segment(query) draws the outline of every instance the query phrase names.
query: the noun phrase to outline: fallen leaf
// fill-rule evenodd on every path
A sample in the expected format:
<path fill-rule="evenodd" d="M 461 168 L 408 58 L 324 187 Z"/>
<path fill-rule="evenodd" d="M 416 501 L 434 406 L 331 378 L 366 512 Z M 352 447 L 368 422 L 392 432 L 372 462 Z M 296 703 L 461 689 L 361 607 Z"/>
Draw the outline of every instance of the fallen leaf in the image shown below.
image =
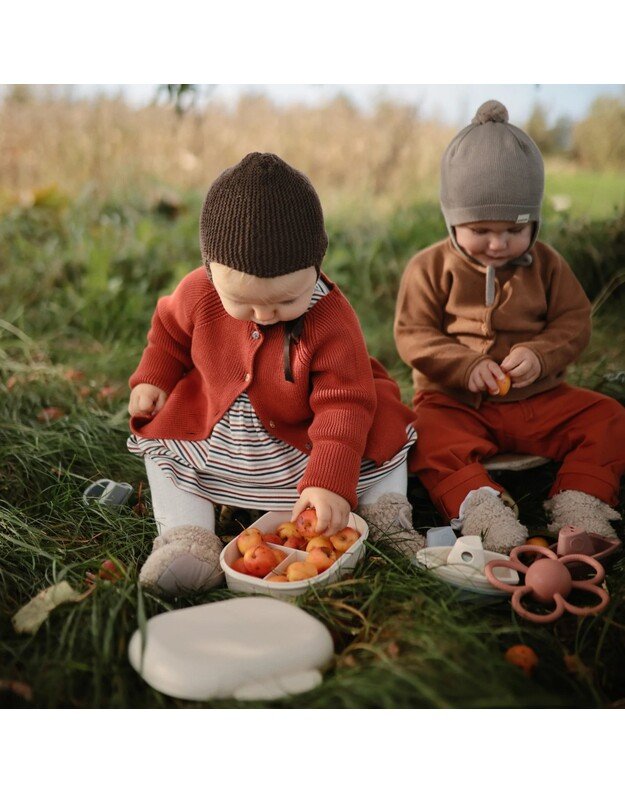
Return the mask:
<path fill-rule="evenodd" d="M 18 379 L 16 375 L 11 375 L 8 379 L 6 385 L 8 391 L 10 391 L 17 385 L 18 381 Z"/>
<path fill-rule="evenodd" d="M 55 421 L 65 416 L 65 414 L 62 410 L 57 407 L 48 407 L 42 409 L 37 415 L 37 420 L 41 422 L 50 422 Z"/>
<path fill-rule="evenodd" d="M 104 386 L 98 392 L 96 397 L 100 400 L 107 400 L 112 398 L 117 395 L 119 391 L 119 387 L 109 386 Z"/>
<path fill-rule="evenodd" d="M 143 487 L 143 483 L 141 480 L 138 487 L 137 501 L 133 507 L 131 508 L 134 513 L 140 517 L 144 517 L 148 512 L 148 508 L 143 499 L 142 494 Z"/>
<path fill-rule="evenodd" d="M 27 701 L 32 701 L 33 695 L 32 687 L 25 683 L 17 681 L 5 680 L 0 680 L 0 691 L 7 691 L 18 696 Z"/>
<path fill-rule="evenodd" d="M 83 372 L 79 370 L 75 369 L 67 369 L 64 374 L 65 379 L 69 381 L 78 381 L 83 380 L 85 376 Z"/>
<path fill-rule="evenodd" d="M 392 658 L 398 658 L 400 650 L 399 646 L 396 642 L 392 641 L 387 645 L 386 650 L 387 654 Z"/>
<path fill-rule="evenodd" d="M 33 206 L 56 208 L 62 206 L 66 203 L 67 199 L 59 190 L 56 183 L 53 183 L 33 189 Z"/>
<path fill-rule="evenodd" d="M 588 675 L 590 671 L 577 654 L 565 654 L 563 657 L 563 661 L 568 672 L 576 675 L 583 676 Z"/>
<path fill-rule="evenodd" d="M 29 633 L 34 634 L 48 617 L 50 612 L 58 605 L 71 601 L 80 601 L 92 591 L 81 594 L 74 590 L 65 580 L 45 589 L 23 606 L 18 611 L 13 617 L 12 622 L 14 628 L 17 633 Z"/>

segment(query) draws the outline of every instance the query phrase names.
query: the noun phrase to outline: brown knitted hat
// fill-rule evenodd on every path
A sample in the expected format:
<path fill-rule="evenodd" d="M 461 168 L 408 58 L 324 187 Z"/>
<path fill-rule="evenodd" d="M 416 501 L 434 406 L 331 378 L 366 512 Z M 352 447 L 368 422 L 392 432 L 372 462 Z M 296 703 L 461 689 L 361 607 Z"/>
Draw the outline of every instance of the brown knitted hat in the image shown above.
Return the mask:
<path fill-rule="evenodd" d="M 275 154 L 254 152 L 249 154 L 238 164 L 224 171 L 211 186 L 205 199 L 200 218 L 200 243 L 203 262 L 208 268 L 211 260 L 258 277 L 271 278 L 314 266 L 319 270 L 328 242 L 324 227 L 323 214 L 318 195 L 306 176 L 290 166 Z"/>
<path fill-rule="evenodd" d="M 508 112 L 504 105 L 495 100 L 489 100 L 480 106 L 471 124 L 457 134 L 444 152 L 441 165 L 441 206 L 448 228 L 470 222 L 499 220 L 520 223 L 535 221 L 537 230 L 544 188 L 544 168 L 541 154 L 535 143 L 525 132 L 508 122 Z"/>

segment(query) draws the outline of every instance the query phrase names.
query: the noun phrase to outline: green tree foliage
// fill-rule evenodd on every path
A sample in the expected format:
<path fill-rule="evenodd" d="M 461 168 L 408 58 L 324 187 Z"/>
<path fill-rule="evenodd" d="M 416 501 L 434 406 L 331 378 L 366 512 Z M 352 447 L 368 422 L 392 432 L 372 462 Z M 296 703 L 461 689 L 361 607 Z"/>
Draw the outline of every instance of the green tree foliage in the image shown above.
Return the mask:
<path fill-rule="evenodd" d="M 573 130 L 573 154 L 576 160 L 583 166 L 599 170 L 621 168 L 625 165 L 625 94 L 621 97 L 598 97 L 592 105 L 588 116 L 576 125 Z"/>
<path fill-rule="evenodd" d="M 553 125 L 549 124 L 547 111 L 543 105 L 537 102 L 534 106 L 525 127 L 528 133 L 545 156 L 564 153 L 568 149 L 571 133 L 571 120 L 564 116 L 559 117 Z"/>

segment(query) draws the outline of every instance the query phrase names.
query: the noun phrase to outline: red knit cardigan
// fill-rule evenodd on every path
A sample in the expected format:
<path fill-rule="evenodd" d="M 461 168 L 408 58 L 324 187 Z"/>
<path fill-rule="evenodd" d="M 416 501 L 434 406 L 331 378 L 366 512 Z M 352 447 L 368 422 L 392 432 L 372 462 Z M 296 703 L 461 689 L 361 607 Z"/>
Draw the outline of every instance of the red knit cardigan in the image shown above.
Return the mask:
<path fill-rule="evenodd" d="M 414 420 L 414 413 L 402 403 L 398 387 L 376 360 L 368 356 L 360 324 L 351 306 L 336 285 L 323 276 L 331 291 L 313 306 L 305 316 L 300 339 L 291 346 L 291 366 L 294 382 L 286 381 L 283 365 L 284 324 L 265 326 L 232 318 L 225 310 L 203 266 L 186 275 L 172 294 L 159 299 L 140 364 L 129 380 L 131 388 L 141 383 L 151 383 L 169 394 L 164 406 L 155 417 L 134 416 L 129 423 L 133 432 L 142 437 L 199 440 L 209 437 L 213 428 L 240 394 L 245 391 L 266 431 L 310 456 L 297 491 L 313 486 L 325 488 L 346 498 L 354 509 L 358 500 L 355 491 L 363 456 L 379 465 L 399 451 L 406 439 L 406 425 Z"/>

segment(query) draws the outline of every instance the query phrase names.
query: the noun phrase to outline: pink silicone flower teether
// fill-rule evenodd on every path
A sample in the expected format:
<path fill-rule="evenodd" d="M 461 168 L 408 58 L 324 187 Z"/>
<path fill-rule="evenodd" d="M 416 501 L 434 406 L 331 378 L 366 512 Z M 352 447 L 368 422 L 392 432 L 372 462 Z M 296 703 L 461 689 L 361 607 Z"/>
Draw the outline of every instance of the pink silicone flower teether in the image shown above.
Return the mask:
<path fill-rule="evenodd" d="M 531 621 L 541 623 L 551 622 L 562 616 L 565 611 L 582 616 L 599 613 L 609 604 L 609 595 L 605 590 L 597 586 L 604 580 L 605 572 L 601 564 L 591 557 L 583 554 L 570 554 L 559 558 L 552 550 L 532 545 L 525 545 L 514 548 L 510 554 L 510 560 L 493 560 L 487 563 L 484 570 L 487 579 L 494 586 L 505 591 L 512 593 L 511 606 L 518 614 Z M 599 604 L 587 607 L 577 607 L 565 600 L 573 588 L 593 593 L 599 598 Z M 593 568 L 596 572 L 592 579 L 581 581 L 573 580 L 566 564 L 572 562 L 582 562 Z M 493 568 L 509 568 L 525 575 L 525 585 L 511 585 L 500 581 L 493 572 Z M 555 603 L 555 609 L 544 615 L 533 613 L 523 607 L 521 600 L 524 596 L 530 596 L 542 604 Z M 518 558 L 519 554 L 531 554 L 543 557 L 527 566 L 520 562 Z"/>

